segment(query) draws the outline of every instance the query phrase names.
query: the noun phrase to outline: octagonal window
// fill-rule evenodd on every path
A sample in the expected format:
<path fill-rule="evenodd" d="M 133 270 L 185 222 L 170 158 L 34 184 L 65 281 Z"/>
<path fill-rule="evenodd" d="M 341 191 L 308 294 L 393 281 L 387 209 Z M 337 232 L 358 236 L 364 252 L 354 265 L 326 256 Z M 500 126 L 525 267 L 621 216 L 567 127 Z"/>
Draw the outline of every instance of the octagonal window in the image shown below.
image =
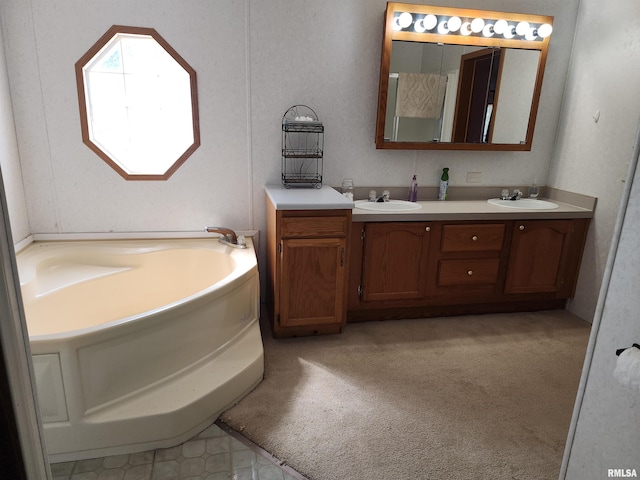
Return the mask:
<path fill-rule="evenodd" d="M 154 29 L 134 27 L 112 26 L 75 65 L 83 140 L 86 145 L 127 180 L 167 180 L 199 146 L 196 73 L 186 62 Z"/>

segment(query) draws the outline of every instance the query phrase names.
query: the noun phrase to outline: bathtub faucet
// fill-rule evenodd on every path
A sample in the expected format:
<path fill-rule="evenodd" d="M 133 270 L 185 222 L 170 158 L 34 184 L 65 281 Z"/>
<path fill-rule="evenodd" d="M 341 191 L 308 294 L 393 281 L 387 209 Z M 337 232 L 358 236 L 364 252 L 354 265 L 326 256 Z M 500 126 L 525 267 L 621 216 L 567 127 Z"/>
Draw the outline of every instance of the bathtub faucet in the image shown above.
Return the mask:
<path fill-rule="evenodd" d="M 209 233 L 217 233 L 221 235 L 219 241 L 224 244 L 231 246 L 235 248 L 247 248 L 245 237 L 241 235 L 238 236 L 234 231 L 228 228 L 222 227 L 208 227 L 204 230 Z"/>

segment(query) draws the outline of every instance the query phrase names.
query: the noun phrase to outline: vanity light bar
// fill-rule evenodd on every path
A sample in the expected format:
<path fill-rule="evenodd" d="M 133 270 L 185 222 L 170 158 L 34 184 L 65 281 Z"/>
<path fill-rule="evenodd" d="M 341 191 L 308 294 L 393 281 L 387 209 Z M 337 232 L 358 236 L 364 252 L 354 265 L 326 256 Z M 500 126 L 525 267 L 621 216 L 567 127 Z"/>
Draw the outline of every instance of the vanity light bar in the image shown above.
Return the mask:
<path fill-rule="evenodd" d="M 455 16 L 447 16 L 428 14 L 420 14 L 405 12 L 394 12 L 393 25 L 393 31 L 407 31 L 421 33 L 435 33 L 443 35 L 451 34 L 456 35 L 490 37 L 497 35 L 505 39 L 517 39 L 529 41 L 540 41 L 551 35 L 553 28 L 549 23 L 537 24 L 524 21 L 514 22 L 502 19 L 462 18 Z"/>

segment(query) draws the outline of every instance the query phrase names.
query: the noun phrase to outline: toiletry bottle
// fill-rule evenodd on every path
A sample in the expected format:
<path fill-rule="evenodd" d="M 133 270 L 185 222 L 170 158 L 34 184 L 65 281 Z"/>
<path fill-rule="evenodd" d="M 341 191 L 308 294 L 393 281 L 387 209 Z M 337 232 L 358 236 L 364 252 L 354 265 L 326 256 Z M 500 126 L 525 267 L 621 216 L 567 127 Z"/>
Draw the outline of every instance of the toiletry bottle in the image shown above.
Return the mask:
<path fill-rule="evenodd" d="M 352 201 L 353 201 L 353 196 L 354 186 L 353 179 L 349 178 L 344 178 L 342 184 L 342 194 L 347 198 Z"/>
<path fill-rule="evenodd" d="M 412 202 L 416 202 L 417 200 L 418 194 L 418 190 L 417 175 L 413 175 L 413 176 L 408 196 L 408 201 Z"/>
<path fill-rule="evenodd" d="M 449 176 L 448 174 L 449 168 L 443 168 L 443 170 L 440 181 L 439 186 L 439 191 L 438 200 L 446 200 L 448 191 L 449 181 Z"/>

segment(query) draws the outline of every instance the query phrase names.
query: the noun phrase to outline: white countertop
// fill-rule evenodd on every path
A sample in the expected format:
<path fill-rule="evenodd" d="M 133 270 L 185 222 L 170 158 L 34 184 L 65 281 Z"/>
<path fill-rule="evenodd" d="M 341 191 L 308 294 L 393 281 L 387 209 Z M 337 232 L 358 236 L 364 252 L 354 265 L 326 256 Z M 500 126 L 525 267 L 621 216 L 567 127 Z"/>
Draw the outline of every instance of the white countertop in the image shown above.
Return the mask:
<path fill-rule="evenodd" d="M 553 202 L 558 204 L 558 208 L 551 210 L 540 210 L 507 208 L 490 204 L 486 200 L 438 201 L 419 201 L 420 209 L 408 211 L 394 211 L 386 212 L 366 210 L 355 208 L 355 203 L 349 200 L 331 186 L 323 185 L 321 189 L 296 187 L 286 188 L 280 184 L 265 185 L 266 193 L 277 210 L 309 210 L 352 209 L 352 221 L 357 222 L 412 221 L 497 220 L 555 219 L 568 218 L 593 218 L 593 208 L 585 208 L 553 199 Z"/>
<path fill-rule="evenodd" d="M 308 188 L 296 187 L 286 188 L 282 185 L 266 185 L 265 190 L 276 210 L 315 210 L 338 209 L 353 209 L 355 204 L 333 188 L 327 185 L 323 185 L 322 188 Z"/>

